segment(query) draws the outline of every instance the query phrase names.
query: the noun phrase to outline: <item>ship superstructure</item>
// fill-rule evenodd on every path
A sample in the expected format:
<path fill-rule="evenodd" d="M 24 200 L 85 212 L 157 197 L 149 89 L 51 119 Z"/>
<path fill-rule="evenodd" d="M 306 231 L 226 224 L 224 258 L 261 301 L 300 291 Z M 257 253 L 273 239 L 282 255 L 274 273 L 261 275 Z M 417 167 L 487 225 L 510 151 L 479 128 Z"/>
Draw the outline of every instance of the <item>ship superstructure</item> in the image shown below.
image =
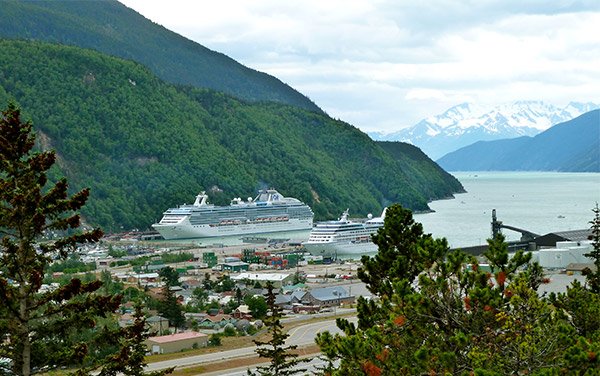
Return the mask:
<path fill-rule="evenodd" d="M 315 225 L 310 234 L 308 241 L 302 243 L 306 250 L 313 255 L 331 258 L 336 258 L 341 255 L 350 255 L 377 252 L 377 246 L 372 242 L 371 237 L 378 229 L 382 227 L 385 214 L 385 209 L 381 217 L 371 218 L 364 222 L 352 221 L 348 219 L 348 210 L 346 210 L 338 220 L 320 222 Z"/>
<path fill-rule="evenodd" d="M 163 217 L 160 222 L 152 225 L 165 239 L 182 239 L 241 235 L 311 229 L 314 215 L 310 207 L 297 199 L 283 196 L 274 189 L 265 189 L 260 191 L 255 199 L 249 198 L 246 202 L 240 198 L 234 198 L 228 206 L 216 206 L 208 202 L 208 195 L 204 192 L 199 193 L 193 205 L 182 205 L 178 207 L 169 209 L 163 213 Z"/>

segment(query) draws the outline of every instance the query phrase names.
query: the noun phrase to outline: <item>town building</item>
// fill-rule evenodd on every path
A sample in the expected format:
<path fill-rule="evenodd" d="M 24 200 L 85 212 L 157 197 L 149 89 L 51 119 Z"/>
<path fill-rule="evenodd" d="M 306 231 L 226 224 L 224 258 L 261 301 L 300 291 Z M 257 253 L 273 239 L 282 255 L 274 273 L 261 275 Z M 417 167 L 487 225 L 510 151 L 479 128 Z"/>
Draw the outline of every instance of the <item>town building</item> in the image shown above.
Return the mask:
<path fill-rule="evenodd" d="M 188 332 L 184 332 L 161 336 L 149 337 L 146 341 L 149 350 L 153 354 L 161 354 L 178 352 L 182 350 L 208 346 L 208 334 L 190 331 Z"/>
<path fill-rule="evenodd" d="M 281 288 L 282 286 L 291 284 L 293 280 L 293 274 L 285 273 L 251 273 L 245 272 L 237 275 L 231 276 L 231 279 L 236 282 L 248 281 L 252 283 L 259 282 L 263 286 L 265 286 L 267 282 L 271 282 L 275 288 Z"/>
<path fill-rule="evenodd" d="M 221 270 L 223 271 L 227 271 L 236 273 L 239 272 L 248 271 L 249 267 L 249 264 L 245 262 L 241 261 L 233 261 L 229 262 L 226 262 L 222 264 L 221 265 Z"/>
<path fill-rule="evenodd" d="M 564 269 L 570 264 L 593 264 L 593 260 L 585 256 L 585 254 L 589 254 L 593 249 L 592 245 L 590 241 L 583 241 L 579 242 L 575 241 L 558 241 L 555 248 L 542 248 L 533 255 L 537 257 L 539 263 L 543 268 L 556 269 Z"/>
<path fill-rule="evenodd" d="M 355 297 L 350 295 L 343 287 L 337 286 L 328 287 L 313 289 L 307 292 L 302 299 L 302 303 L 308 305 L 323 307 L 330 307 L 339 306 L 345 304 L 349 304 L 354 303 Z"/>
<path fill-rule="evenodd" d="M 233 317 L 237 319 L 241 319 L 252 320 L 252 314 L 248 306 L 246 305 L 240 305 L 233 313 Z"/>

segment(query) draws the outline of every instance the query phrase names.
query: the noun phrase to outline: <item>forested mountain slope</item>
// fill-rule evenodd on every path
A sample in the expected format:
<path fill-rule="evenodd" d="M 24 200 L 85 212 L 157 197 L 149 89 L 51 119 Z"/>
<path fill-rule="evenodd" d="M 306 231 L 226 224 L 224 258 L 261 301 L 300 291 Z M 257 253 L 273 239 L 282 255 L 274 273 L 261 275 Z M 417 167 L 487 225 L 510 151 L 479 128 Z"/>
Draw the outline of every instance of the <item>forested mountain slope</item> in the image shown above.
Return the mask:
<path fill-rule="evenodd" d="M 140 62 L 164 80 L 174 83 L 215 89 L 248 101 L 272 101 L 284 103 L 318 112 L 322 112 L 313 102 L 303 95 L 273 76 L 245 67 L 227 56 L 204 47 L 156 24 L 118 2 L 110 0 L 94 1 L 23 1 L 5 0 L 0 7 L 0 37 L 9 38 L 46 41 L 94 49 L 115 56 Z"/>
<path fill-rule="evenodd" d="M 481 141 L 448 154 L 442 158 L 438 162 L 443 168 L 454 171 L 482 171 L 486 170 L 507 171 L 558 171 L 581 172 L 600 172 L 600 110 L 593 110 L 574 119 L 554 126 L 534 137 L 522 137 L 518 138 L 485 142 Z"/>
<path fill-rule="evenodd" d="M 411 184 L 422 188 L 422 193 L 428 197 L 434 197 L 438 198 L 447 196 L 447 185 L 449 182 L 449 174 L 441 168 L 438 164 L 434 162 L 419 148 L 413 145 L 404 142 L 384 141 L 375 142 L 400 163 L 407 166 L 406 174 L 408 180 Z M 455 192 L 464 192 L 461 186 L 454 186 Z"/>
<path fill-rule="evenodd" d="M 84 213 L 88 222 L 101 225 L 108 230 L 137 227 L 146 229 L 168 207 L 192 201 L 199 191 L 208 189 L 212 202 L 228 203 L 229 198 L 254 196 L 258 187 L 273 186 L 285 195 L 299 198 L 311 206 L 319 219 L 337 217 L 346 207 L 358 215 L 378 212 L 391 202 L 399 202 L 412 209 L 425 210 L 429 200 L 448 196 L 463 189 L 458 181 L 442 171 L 429 170 L 429 179 L 415 179 L 415 171 L 422 171 L 424 160 L 407 154 L 404 158 L 392 156 L 356 128 L 318 113 L 276 103 L 247 103 L 222 93 L 189 87 L 182 88 L 165 83 L 140 64 L 112 57 L 90 50 L 38 42 L 0 40 L 0 104 L 14 99 L 34 124 L 41 147 L 57 149 L 60 174 L 66 174 L 74 189 L 89 186 L 93 192 Z"/>

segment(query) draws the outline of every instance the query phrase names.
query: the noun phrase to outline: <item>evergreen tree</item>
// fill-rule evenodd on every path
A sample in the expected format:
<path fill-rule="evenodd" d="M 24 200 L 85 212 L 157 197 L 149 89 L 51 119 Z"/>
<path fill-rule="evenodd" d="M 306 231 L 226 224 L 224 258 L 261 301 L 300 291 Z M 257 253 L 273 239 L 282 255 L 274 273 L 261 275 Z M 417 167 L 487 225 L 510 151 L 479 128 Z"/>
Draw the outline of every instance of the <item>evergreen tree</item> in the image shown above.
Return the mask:
<path fill-rule="evenodd" d="M 373 241 L 378 247 L 378 253 L 373 257 L 363 256 L 361 261 L 363 265 L 358 271 L 358 277 L 366 284 L 370 292 L 377 295 L 391 295 L 392 289 L 392 283 L 396 280 L 405 278 L 412 282 L 423 269 L 431 265 L 431 263 L 448 249 L 446 240 L 433 239 L 431 234 L 424 234 L 422 225 L 413 220 L 411 211 L 398 204 L 389 206 L 385 212 L 384 225 L 373 237 Z"/>
<path fill-rule="evenodd" d="M 30 121 L 23 123 L 20 118 L 20 110 L 10 103 L 0 119 L 0 233 L 2 237 L 0 245 L 0 300 L 4 306 L 0 322 L 0 328 L 3 332 L 0 341 L 0 357 L 10 358 L 12 362 L 12 371 L 16 374 L 28 376 L 47 366 L 69 365 L 83 360 L 88 351 L 85 343 L 69 344 L 63 347 L 65 334 L 72 328 L 94 327 L 95 323 L 94 317 L 112 312 L 118 307 L 120 300 L 119 296 L 101 296 L 92 294 L 102 286 L 99 281 L 85 283 L 78 279 L 73 279 L 65 285 L 53 291 L 41 291 L 44 270 L 54 259 L 65 260 L 78 244 L 97 241 L 102 235 L 101 229 L 79 232 L 81 221 L 77 212 L 85 203 L 90 191 L 85 189 L 69 197 L 67 180 L 62 179 L 53 184 L 48 182 L 47 173 L 57 159 L 53 151 L 34 152 L 35 138 Z M 45 235 L 65 233 L 71 234 L 49 240 Z M 55 351 L 41 351 L 52 343 Z"/>
<path fill-rule="evenodd" d="M 376 305 L 374 301 L 359 297 L 358 302 L 359 308 L 358 313 L 360 326 L 365 329 L 376 325 L 387 318 L 385 311 L 381 309 L 391 303 L 390 299 L 393 294 L 393 284 L 399 281 L 405 281 L 408 290 L 417 276 L 426 268 L 431 267 L 435 260 L 442 258 L 449 248 L 445 239 L 433 239 L 431 234 L 424 234 L 422 225 L 414 221 L 411 211 L 396 203 L 388 207 L 385 213 L 384 226 L 372 237 L 374 242 L 378 247 L 378 252 L 374 257 L 362 256 L 361 261 L 363 265 L 358 271 L 358 277 L 365 283 L 370 292 L 381 299 L 381 306 Z"/>
<path fill-rule="evenodd" d="M 491 267 L 491 272 L 484 271 L 473 257 L 461 251 L 450 251 L 444 239 L 432 239 L 430 235 L 423 234 L 421 226 L 413 221 L 411 213 L 393 204 L 386 214 L 383 227 L 374 238 L 380 247 L 378 255 L 373 258 L 364 258 L 361 276 L 376 297 L 370 300 L 358 299 L 358 326 L 340 318 L 336 322 L 345 335 L 320 333 L 316 340 L 328 363 L 323 373 L 329 375 L 402 375 L 437 374 L 461 375 L 552 374 L 558 368 L 585 372 L 597 365 L 597 334 L 579 338 L 568 317 L 536 293 L 540 270 L 528 263 L 530 255 L 519 251 L 510 258 L 503 236 L 488 240 L 488 250 L 485 254 Z M 592 305 L 578 312 L 577 320 L 594 311 Z"/>
<path fill-rule="evenodd" d="M 142 308 L 138 301 L 135 307 L 134 322 L 131 326 L 126 327 L 121 330 L 121 341 L 120 345 L 121 351 L 111 356 L 105 367 L 100 371 L 99 376 L 115 376 L 119 375 L 134 376 L 162 376 L 166 374 L 170 374 L 175 367 L 159 371 L 149 372 L 144 372 L 144 367 L 146 366 L 145 355 L 148 349 L 144 342 L 150 335 L 146 323 L 145 317 L 142 312 Z"/>
<path fill-rule="evenodd" d="M 180 286 L 179 277 L 179 273 L 173 268 L 169 266 L 167 266 L 160 270 L 159 275 L 165 284 L 170 287 L 176 286 Z"/>
<path fill-rule="evenodd" d="M 269 309 L 268 304 L 263 296 L 246 296 L 245 303 L 248 307 L 254 319 L 263 319 Z"/>
<path fill-rule="evenodd" d="M 204 311 L 208 302 L 208 293 L 204 288 L 200 287 L 196 287 L 193 291 L 192 296 L 192 303 L 195 308 L 199 311 Z"/>
<path fill-rule="evenodd" d="M 240 304 L 241 306 L 242 298 L 243 300 L 243 295 L 241 289 L 238 287 L 236 287 L 236 299 L 238 307 Z"/>
<path fill-rule="evenodd" d="M 182 307 L 170 287 L 172 280 L 168 279 L 172 276 L 171 272 L 162 277 L 164 284 L 162 291 L 162 298 L 159 302 L 158 309 L 160 314 L 168 320 L 170 325 L 176 328 L 180 328 L 185 322 L 185 318 Z"/>
<path fill-rule="evenodd" d="M 0 119 L 0 264 L 0 358 L 11 360 L 11 371 L 0 365 L 0 374 L 25 375 L 48 371 L 60 366 L 79 367 L 74 373 L 81 376 L 99 368 L 101 374 L 111 375 L 116 372 L 134 375 L 143 375 L 146 332 L 140 311 L 133 327 L 118 328 L 111 316 L 120 304 L 121 296 L 112 294 L 104 296 L 97 294 L 103 283 L 94 278 L 72 279 L 54 291 L 41 290 L 44 272 L 53 260 L 65 261 L 78 244 L 97 241 L 103 234 L 99 229 L 80 232 L 80 217 L 76 213 L 85 203 L 90 191 L 84 190 L 69 197 L 67 181 L 63 179 L 47 187 L 47 173 L 55 161 L 55 152 L 33 152 L 35 141 L 31 123 L 21 123 L 19 110 L 11 103 Z M 104 273 L 102 278 L 109 283 L 110 276 Z M 164 372 L 149 374 L 155 376 Z M 46 236 L 52 234 L 51 240 Z"/>
<path fill-rule="evenodd" d="M 285 341 L 289 335 L 283 331 L 283 327 L 280 321 L 282 316 L 282 309 L 275 304 L 275 295 L 273 291 L 273 285 L 267 281 L 267 289 L 268 291 L 266 300 L 268 308 L 268 313 L 265 319 L 263 320 L 268 332 L 271 336 L 270 340 L 266 342 L 254 340 L 253 342 L 257 345 L 256 353 L 262 358 L 266 358 L 270 359 L 270 364 L 266 366 L 257 367 L 257 373 L 248 370 L 248 375 L 255 376 L 279 376 L 292 375 L 304 372 L 304 369 L 295 369 L 297 365 L 303 362 L 303 360 L 297 359 L 298 355 L 290 353 L 290 350 L 296 349 L 297 345 L 285 346 Z"/>
<path fill-rule="evenodd" d="M 600 209 L 597 202 L 595 207 L 592 211 L 594 212 L 594 219 L 590 221 L 591 227 L 591 234 L 590 239 L 592 243 L 593 250 L 583 256 L 593 259 L 595 270 L 593 271 L 589 268 L 585 270 L 586 279 L 590 290 L 595 293 L 600 294 Z"/>

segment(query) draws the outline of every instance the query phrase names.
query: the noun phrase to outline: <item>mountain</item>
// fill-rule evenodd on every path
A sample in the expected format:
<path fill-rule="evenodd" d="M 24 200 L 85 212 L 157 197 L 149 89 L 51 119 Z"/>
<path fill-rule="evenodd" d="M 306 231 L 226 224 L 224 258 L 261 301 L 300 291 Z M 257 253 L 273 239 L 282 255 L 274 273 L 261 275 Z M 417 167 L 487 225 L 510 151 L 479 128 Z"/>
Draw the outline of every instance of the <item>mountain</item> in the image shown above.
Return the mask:
<path fill-rule="evenodd" d="M 75 1 L 25 1 L 5 0 L 0 7 L 0 38 L 37 40 L 89 48 L 111 55 L 136 61 L 146 66 L 159 77 L 171 83 L 209 88 L 224 92 L 247 101 L 272 101 L 291 105 L 317 112 L 322 112 L 319 107 L 303 95 L 273 76 L 245 67 L 227 56 L 204 47 L 156 24 L 118 2 L 110 0 L 94 1 L 87 0 Z"/>
<path fill-rule="evenodd" d="M 31 41 L 0 40 L 0 103 L 14 100 L 24 111 L 23 119 L 32 119 L 40 149 L 56 149 L 58 157 L 52 179 L 67 176 L 73 190 L 90 187 L 92 196 L 82 212 L 88 223 L 100 225 L 107 231 L 135 228 L 148 228 L 168 208 L 191 201 L 199 191 L 207 190 L 213 204 L 228 204 L 232 197 L 253 197 L 259 188 L 275 187 L 284 195 L 298 198 L 312 206 L 317 220 L 336 217 L 349 206 L 353 213 L 376 213 L 389 203 L 397 202 L 415 210 L 428 210 L 427 201 L 450 196 L 463 189 L 460 183 L 429 160 L 413 153 L 388 152 L 355 127 L 321 113 L 274 102 L 250 103 L 216 91 L 166 83 L 141 64 L 82 48 Z"/>
<path fill-rule="evenodd" d="M 442 114 L 430 117 L 421 121 L 412 127 L 391 134 L 371 133 L 371 137 L 376 140 L 397 140 L 411 143 L 419 147 L 429 156 L 433 159 L 437 159 L 450 152 L 479 141 L 486 141 L 525 136 L 533 136 L 555 124 L 570 120 L 584 113 L 600 107 L 593 103 L 581 103 L 571 102 L 566 107 L 561 108 L 539 101 L 517 101 L 490 109 L 466 103 L 452 107 Z"/>
<path fill-rule="evenodd" d="M 411 171 L 405 171 L 410 185 L 414 187 L 421 187 L 426 190 L 421 192 L 428 197 L 449 198 L 448 194 L 446 172 L 436 163 L 432 163 L 431 159 L 420 149 L 413 145 L 396 141 L 377 141 L 376 143 L 400 163 L 405 164 L 412 167 Z M 465 192 L 463 188 L 454 187 L 458 190 L 453 193 L 461 193 Z"/>
<path fill-rule="evenodd" d="M 438 162 L 441 167 L 451 171 L 483 171 L 487 170 L 506 171 L 559 171 L 582 172 L 600 172 L 600 110 L 593 110 L 574 119 L 554 126 L 534 137 L 522 137 L 514 139 L 491 141 L 481 141 L 448 154 L 441 158 Z"/>

